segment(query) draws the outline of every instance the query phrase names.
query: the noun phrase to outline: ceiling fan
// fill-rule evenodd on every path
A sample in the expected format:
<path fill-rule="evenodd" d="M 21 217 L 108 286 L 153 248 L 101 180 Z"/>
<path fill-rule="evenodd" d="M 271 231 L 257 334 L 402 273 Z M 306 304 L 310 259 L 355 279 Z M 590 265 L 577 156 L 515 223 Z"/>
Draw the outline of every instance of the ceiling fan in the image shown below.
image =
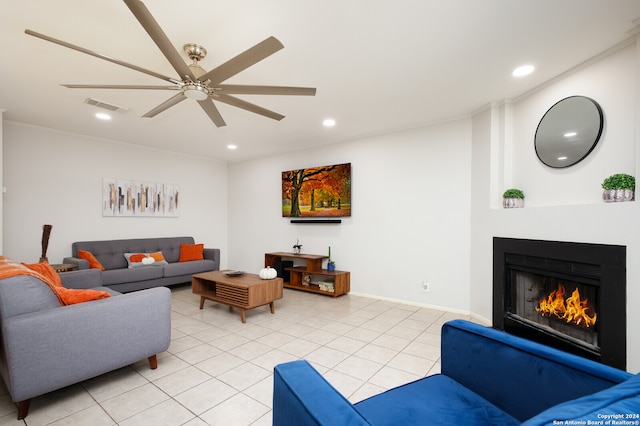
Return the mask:
<path fill-rule="evenodd" d="M 25 33 L 65 47 L 79 51 L 169 82 L 172 86 L 140 85 L 97 85 L 63 84 L 67 88 L 120 89 L 141 89 L 175 91 L 179 92 L 142 116 L 153 117 L 188 98 L 196 100 L 201 107 L 217 127 L 226 126 L 225 122 L 213 101 L 214 100 L 276 120 L 281 120 L 285 116 L 232 96 L 241 94 L 256 95 L 292 95 L 315 96 L 316 88 L 297 87 L 221 84 L 224 81 L 273 54 L 284 47 L 275 37 L 268 38 L 208 72 L 199 66 L 199 61 L 206 56 L 206 49 L 199 45 L 191 43 L 184 45 L 183 49 L 193 63 L 187 65 L 142 1 L 138 0 L 123 0 L 180 77 L 176 79 L 146 69 L 27 29 Z"/>

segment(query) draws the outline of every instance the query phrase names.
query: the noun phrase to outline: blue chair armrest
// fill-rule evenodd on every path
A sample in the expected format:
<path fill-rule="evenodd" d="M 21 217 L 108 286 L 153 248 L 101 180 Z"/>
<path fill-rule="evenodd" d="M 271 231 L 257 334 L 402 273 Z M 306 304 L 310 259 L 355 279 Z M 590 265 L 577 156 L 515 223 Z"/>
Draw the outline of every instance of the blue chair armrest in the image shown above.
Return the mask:
<path fill-rule="evenodd" d="M 274 368 L 273 418 L 273 426 L 326 425 L 347 425 L 351 426 L 370 425 L 347 400 L 306 361 L 302 360 L 278 365 Z"/>

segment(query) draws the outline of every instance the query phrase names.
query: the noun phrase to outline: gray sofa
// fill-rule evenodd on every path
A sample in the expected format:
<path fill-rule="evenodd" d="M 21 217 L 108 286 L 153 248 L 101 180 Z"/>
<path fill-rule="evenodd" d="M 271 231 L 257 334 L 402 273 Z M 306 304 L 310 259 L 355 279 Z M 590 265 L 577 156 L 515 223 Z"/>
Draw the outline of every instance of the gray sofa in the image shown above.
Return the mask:
<path fill-rule="evenodd" d="M 124 294 L 102 287 L 95 290 L 109 291 L 112 297 L 62 307 L 58 299 L 49 286 L 39 279 L 29 275 L 17 275 L 0 280 L 0 373 L 12 398 L 18 405 L 18 419 L 24 418 L 28 413 L 31 398 L 74 384 L 145 359 L 149 360 L 151 368 L 157 368 L 157 354 L 166 350 L 170 344 L 171 326 L 171 291 L 162 287 Z M 100 270 L 91 269 L 60 274 L 64 288 L 87 288 L 99 280 Z"/>
<path fill-rule="evenodd" d="M 181 244 L 194 244 L 194 237 L 165 237 L 161 238 L 145 238 L 73 242 L 72 247 L 72 256 L 64 258 L 64 263 L 72 263 L 77 264 L 79 270 L 89 269 L 89 261 L 78 258 L 78 250 L 84 250 L 92 253 L 105 268 L 100 277 L 101 281 L 97 285 L 105 286 L 120 292 L 129 292 L 149 288 L 191 282 L 191 275 L 198 273 L 219 270 L 220 266 L 220 249 L 214 248 L 204 248 L 204 260 L 184 262 L 179 262 Z M 129 268 L 125 253 L 149 253 L 161 251 L 168 264 L 161 266 L 152 266 L 136 268 Z"/>

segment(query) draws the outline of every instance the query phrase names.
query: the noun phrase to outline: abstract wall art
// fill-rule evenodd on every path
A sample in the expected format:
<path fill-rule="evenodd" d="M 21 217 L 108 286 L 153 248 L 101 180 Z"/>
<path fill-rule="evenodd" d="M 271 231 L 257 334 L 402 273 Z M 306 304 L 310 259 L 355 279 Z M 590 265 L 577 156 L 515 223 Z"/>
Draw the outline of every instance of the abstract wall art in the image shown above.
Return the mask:
<path fill-rule="evenodd" d="M 179 191 L 177 186 L 172 184 L 143 182 L 139 181 L 108 178 L 103 178 L 102 216 L 129 217 L 178 217 L 179 209 Z"/>

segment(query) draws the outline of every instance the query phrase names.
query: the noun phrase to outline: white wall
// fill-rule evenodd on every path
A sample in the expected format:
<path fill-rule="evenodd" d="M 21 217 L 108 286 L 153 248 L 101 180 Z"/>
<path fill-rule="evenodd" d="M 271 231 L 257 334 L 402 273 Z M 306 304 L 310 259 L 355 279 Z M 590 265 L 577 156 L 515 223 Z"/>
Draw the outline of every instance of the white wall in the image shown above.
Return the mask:
<path fill-rule="evenodd" d="M 18 261 L 37 262 L 41 254 L 42 225 L 47 224 L 53 225 L 47 256 L 51 263 L 58 263 L 71 254 L 71 243 L 75 241 L 158 236 L 191 236 L 208 247 L 222 248 L 222 265 L 226 264 L 227 246 L 227 165 L 175 154 L 9 122 L 4 122 L 4 185 L 8 188 L 3 200 L 4 255 Z M 102 181 L 105 177 L 177 184 L 180 192 L 180 214 L 178 218 L 103 217 L 101 208 L 102 192 Z"/>
<path fill-rule="evenodd" d="M 607 176 L 616 173 L 626 173 L 635 175 L 636 166 L 635 121 L 637 97 L 633 89 L 637 70 L 635 45 L 631 45 L 560 81 L 513 104 L 513 140 L 504 142 L 510 143 L 513 154 L 511 158 L 513 178 L 512 185 L 525 190 L 527 206 L 550 206 L 601 203 L 602 189 L 600 185 Z M 601 140 L 589 156 L 575 166 L 559 169 L 547 167 L 538 160 L 535 154 L 533 140 L 539 120 L 552 105 L 562 99 L 573 95 L 583 95 L 596 100 L 603 110 L 604 124 Z"/>
<path fill-rule="evenodd" d="M 353 141 L 322 148 L 229 165 L 229 263 L 231 267 L 255 272 L 264 265 L 264 253 L 271 251 L 290 251 L 298 238 L 306 253 L 325 254 L 330 245 L 337 269 L 351 271 L 351 292 L 469 311 L 469 202 L 471 122 L 466 119 L 433 126 Z M 293 224 L 281 215 L 281 172 L 285 170 L 350 162 L 352 169 L 352 218 L 343 218 L 341 224 Z M 429 280 L 431 292 L 423 293 L 422 280 Z"/>
<path fill-rule="evenodd" d="M 3 178 L 4 174 L 3 169 L 3 137 L 4 133 L 3 128 L 4 123 L 3 116 L 5 110 L 0 109 L 0 221 L 2 218 L 3 205 L 3 201 L 2 188 L 4 187 Z M 3 253 L 3 236 L 4 230 L 0 228 L 0 255 L 4 254 Z"/>
<path fill-rule="evenodd" d="M 628 370 L 640 371 L 640 313 L 632 308 L 640 304 L 640 236 L 638 203 L 606 204 L 600 201 L 600 182 L 609 174 L 620 171 L 635 174 L 640 170 L 636 124 L 640 123 L 637 46 L 630 46 L 516 101 L 491 105 L 471 118 L 230 165 L 12 123 L 4 123 L 4 185 L 9 189 L 4 198 L 4 254 L 21 261 L 38 261 L 43 223 L 54 224 L 48 255 L 53 263 L 68 255 L 72 241 L 166 235 L 193 235 L 197 240 L 222 249 L 222 266 L 255 272 L 263 266 L 264 252 L 289 250 L 298 238 L 305 253 L 325 253 L 329 245 L 338 268 L 351 271 L 352 292 L 464 311 L 490 322 L 492 283 L 492 237 L 498 236 L 627 245 Z M 590 158 L 566 170 L 547 169 L 538 162 L 533 149 L 533 136 L 539 118 L 557 99 L 576 94 L 591 96 L 602 104 L 606 122 L 602 140 Z M 281 217 L 281 172 L 288 169 L 351 162 L 353 216 L 336 225 L 297 225 Z M 105 218 L 101 216 L 101 184 L 103 176 L 177 183 L 183 195 L 180 218 Z M 525 209 L 500 209 L 502 190 L 515 185 L 524 189 L 527 197 Z M 430 281 L 431 292 L 422 292 L 422 280 Z"/>
<path fill-rule="evenodd" d="M 472 210 L 471 310 L 482 317 L 491 318 L 491 301 L 486 296 L 492 292 L 491 243 L 493 236 L 625 245 L 627 249 L 627 366 L 629 371 L 640 372 L 640 344 L 637 338 L 640 332 L 640 313 L 635 308 L 640 302 L 640 229 L 637 225 L 640 209 L 638 202 L 608 204 L 601 201 L 601 182 L 612 173 L 628 173 L 636 176 L 639 169 L 637 125 L 638 121 L 638 55 L 636 45 L 631 45 L 516 102 L 495 106 L 473 117 L 473 196 Z M 605 129 L 598 146 L 587 159 L 575 166 L 564 169 L 550 169 L 538 161 L 533 146 L 533 138 L 538 121 L 550 106 L 559 100 L 570 95 L 590 96 L 601 104 L 605 117 Z M 526 197 L 524 209 L 498 209 L 502 190 L 514 186 L 523 189 Z M 490 201 L 482 198 L 489 193 Z M 476 191 L 482 194 L 476 198 Z"/>

